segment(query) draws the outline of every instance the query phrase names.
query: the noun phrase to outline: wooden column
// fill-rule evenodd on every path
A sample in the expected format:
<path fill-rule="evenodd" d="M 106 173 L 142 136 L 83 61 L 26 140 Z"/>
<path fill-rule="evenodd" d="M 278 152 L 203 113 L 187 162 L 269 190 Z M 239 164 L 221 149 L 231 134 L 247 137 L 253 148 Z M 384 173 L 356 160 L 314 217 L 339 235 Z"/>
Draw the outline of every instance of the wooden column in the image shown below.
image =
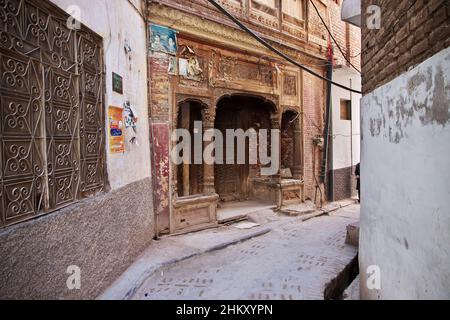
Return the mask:
<path fill-rule="evenodd" d="M 183 161 L 183 196 L 189 196 L 190 194 L 190 164 L 188 163 L 184 163 Z M 181 117 L 182 121 L 181 126 L 182 129 L 185 129 L 190 131 L 190 112 L 189 103 L 183 103 L 181 106 Z"/>
<path fill-rule="evenodd" d="M 302 174 L 303 176 L 302 167 L 302 159 L 301 155 L 302 151 L 302 135 L 300 123 L 300 119 L 297 119 L 295 123 L 294 134 L 293 141 L 294 139 L 294 160 L 293 175 L 294 179 L 301 180 L 303 179 Z"/>
<path fill-rule="evenodd" d="M 275 129 L 279 130 L 280 139 L 279 137 L 279 139 L 280 143 L 277 156 L 278 156 L 279 166 L 278 173 L 272 176 L 272 179 L 281 182 L 281 120 L 280 115 L 276 114 L 272 114 L 270 119 L 271 123 L 271 129 Z M 271 139 L 271 133 L 268 138 Z M 271 144 L 269 148 L 272 148 Z"/>
<path fill-rule="evenodd" d="M 211 195 L 216 193 L 215 186 L 215 180 L 214 173 L 215 175 L 214 165 L 206 164 L 204 161 L 203 166 L 203 194 L 207 195 Z M 203 128 L 204 132 L 211 129 L 214 129 L 215 125 L 215 107 L 211 107 L 208 109 L 204 109 L 202 112 L 203 124 Z M 203 150 L 205 150 L 208 146 L 215 142 L 207 142 L 203 141 Z"/>
<path fill-rule="evenodd" d="M 281 172 L 281 116 L 278 114 L 272 114 L 271 117 L 271 129 L 277 129 L 279 130 L 280 140 L 279 139 L 280 143 L 279 149 L 274 152 L 278 152 L 278 158 L 279 164 L 278 173 L 274 175 L 271 177 L 272 181 L 273 184 L 277 186 L 275 189 L 276 194 L 276 198 L 277 208 L 281 208 L 283 203 L 282 179 Z M 271 156 L 274 157 L 273 153 Z M 269 147 L 272 149 L 272 146 Z"/>

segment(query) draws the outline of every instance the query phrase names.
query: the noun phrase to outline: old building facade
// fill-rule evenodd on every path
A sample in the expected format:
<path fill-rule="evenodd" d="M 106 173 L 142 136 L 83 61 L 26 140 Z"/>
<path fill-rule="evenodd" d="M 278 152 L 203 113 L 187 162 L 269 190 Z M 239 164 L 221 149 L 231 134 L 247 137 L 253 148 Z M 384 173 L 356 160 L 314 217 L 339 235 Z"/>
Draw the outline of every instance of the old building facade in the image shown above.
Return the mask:
<path fill-rule="evenodd" d="M 325 122 L 326 82 L 292 65 L 264 47 L 205 0 L 187 1 L 168 0 L 149 2 L 149 29 L 154 25 L 169 27 L 177 33 L 178 49 L 175 54 L 162 53 L 150 47 L 149 57 L 151 130 L 153 137 L 155 189 L 155 203 L 159 232 L 174 232 L 217 224 L 217 208 L 224 201 L 268 200 L 279 207 L 291 203 L 300 203 L 308 199 L 319 203 L 327 200 L 325 187 L 319 177 L 323 158 L 321 147 Z M 231 0 L 218 2 L 232 14 L 270 42 L 275 47 L 320 75 L 325 76 L 329 36 L 310 1 L 279 1 Z M 263 177 L 259 173 L 258 166 L 203 165 L 175 166 L 170 162 L 171 132 L 177 128 L 192 129 L 194 120 L 203 121 L 203 129 L 215 128 L 221 130 L 243 128 L 279 129 L 282 143 L 280 149 L 280 170 L 276 175 Z M 330 26 L 347 54 L 359 52 L 359 43 L 347 37 L 345 23 L 341 34 L 338 24 L 339 20 L 339 1 L 314 1 L 321 15 Z M 190 59 L 199 73 L 181 70 Z M 167 71 L 174 64 L 181 68 L 170 75 Z M 335 62 L 345 67 L 347 62 L 339 60 L 339 53 Z M 358 64 L 359 57 L 353 61 Z"/>

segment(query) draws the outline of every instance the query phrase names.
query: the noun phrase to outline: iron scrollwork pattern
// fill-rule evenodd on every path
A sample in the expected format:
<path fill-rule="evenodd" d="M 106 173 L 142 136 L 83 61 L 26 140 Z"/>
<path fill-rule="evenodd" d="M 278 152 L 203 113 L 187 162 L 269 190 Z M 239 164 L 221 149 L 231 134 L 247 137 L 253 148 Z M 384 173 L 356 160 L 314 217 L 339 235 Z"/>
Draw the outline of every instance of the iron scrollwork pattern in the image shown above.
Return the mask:
<path fill-rule="evenodd" d="M 86 28 L 72 30 L 67 28 L 67 14 L 47 1 L 37 0 L 0 0 L 0 174 L 0 227 L 11 225 L 55 210 L 103 190 L 105 183 L 104 152 L 104 80 L 102 39 Z"/>

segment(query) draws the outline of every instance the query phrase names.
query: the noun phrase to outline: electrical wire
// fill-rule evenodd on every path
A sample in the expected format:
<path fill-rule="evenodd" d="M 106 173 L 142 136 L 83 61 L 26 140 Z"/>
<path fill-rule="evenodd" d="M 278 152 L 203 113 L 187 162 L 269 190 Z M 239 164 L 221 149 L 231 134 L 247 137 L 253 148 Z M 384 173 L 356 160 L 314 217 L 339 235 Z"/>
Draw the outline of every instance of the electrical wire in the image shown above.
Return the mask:
<path fill-rule="evenodd" d="M 138 14 L 142 19 L 145 23 L 146 20 L 146 17 L 144 15 L 136 6 L 131 0 L 128 0 L 128 2 Z"/>
<path fill-rule="evenodd" d="M 351 61 L 347 57 L 343 50 L 333 35 L 330 29 L 324 20 L 319 11 L 313 0 L 310 0 L 310 2 L 313 6 L 315 10 L 323 24 L 327 31 L 339 50 L 344 58 L 349 64 L 352 67 L 360 74 L 361 74 L 361 71 L 353 65 Z"/>
<path fill-rule="evenodd" d="M 342 89 L 358 94 L 362 94 L 362 92 L 348 87 L 328 79 L 326 77 L 322 76 L 299 63 L 287 55 L 275 48 L 265 40 L 259 36 L 253 31 L 246 26 L 230 13 L 221 5 L 214 0 L 208 0 L 208 2 L 216 8 L 231 20 L 244 31 L 250 35 L 256 40 L 270 50 L 286 60 L 294 65 L 316 77 L 321 79 L 334 85 Z"/>

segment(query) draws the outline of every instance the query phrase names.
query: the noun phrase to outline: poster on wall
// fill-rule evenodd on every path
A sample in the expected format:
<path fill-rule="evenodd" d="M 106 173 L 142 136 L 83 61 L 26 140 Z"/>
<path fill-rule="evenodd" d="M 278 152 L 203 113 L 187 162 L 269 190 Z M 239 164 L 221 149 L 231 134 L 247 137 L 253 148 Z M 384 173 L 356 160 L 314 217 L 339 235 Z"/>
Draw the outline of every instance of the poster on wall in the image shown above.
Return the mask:
<path fill-rule="evenodd" d="M 128 128 L 132 128 L 136 130 L 137 126 L 138 118 L 137 113 L 134 107 L 132 106 L 131 105 L 129 101 L 127 101 L 124 105 L 124 117 L 125 127 Z"/>
<path fill-rule="evenodd" d="M 179 61 L 179 75 L 185 77 L 189 76 L 188 75 L 188 60 L 184 58 L 180 58 Z"/>
<path fill-rule="evenodd" d="M 157 25 L 150 25 L 150 46 L 152 51 L 162 52 L 167 53 L 172 55 L 176 55 L 177 51 L 177 38 L 176 31 L 172 29 L 165 27 Z"/>
<path fill-rule="evenodd" d="M 124 127 L 123 112 L 123 108 L 120 107 L 110 106 L 108 110 L 109 137 L 110 152 L 115 154 L 118 153 L 125 153 L 125 144 Z"/>
<path fill-rule="evenodd" d="M 178 73 L 178 65 L 177 58 L 173 56 L 174 57 L 170 56 L 172 57 L 169 57 L 169 62 L 168 73 L 172 75 L 177 75 Z"/>

